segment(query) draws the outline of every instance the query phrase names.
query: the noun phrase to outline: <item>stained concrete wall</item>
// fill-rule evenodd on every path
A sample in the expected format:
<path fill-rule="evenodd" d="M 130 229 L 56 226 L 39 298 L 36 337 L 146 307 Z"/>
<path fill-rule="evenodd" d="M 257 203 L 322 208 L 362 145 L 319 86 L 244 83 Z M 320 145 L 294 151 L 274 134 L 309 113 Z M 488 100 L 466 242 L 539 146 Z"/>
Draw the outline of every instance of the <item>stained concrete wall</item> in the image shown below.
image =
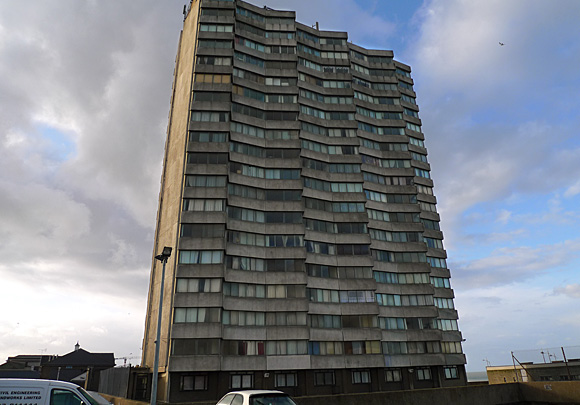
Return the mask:
<path fill-rule="evenodd" d="M 336 405 L 381 405 L 393 403 L 400 405 L 417 405 L 421 404 L 440 405 L 485 405 L 548 404 L 580 404 L 580 381 L 578 382 L 519 383 L 431 389 L 407 391 L 399 391 L 363 394 L 348 394 L 328 396 L 315 396 L 294 398 L 298 405 L 325 405 L 329 403 Z M 103 395 L 116 405 L 143 405 L 147 403 Z M 216 401 L 209 402 L 195 402 L 196 405 L 214 405 Z"/>

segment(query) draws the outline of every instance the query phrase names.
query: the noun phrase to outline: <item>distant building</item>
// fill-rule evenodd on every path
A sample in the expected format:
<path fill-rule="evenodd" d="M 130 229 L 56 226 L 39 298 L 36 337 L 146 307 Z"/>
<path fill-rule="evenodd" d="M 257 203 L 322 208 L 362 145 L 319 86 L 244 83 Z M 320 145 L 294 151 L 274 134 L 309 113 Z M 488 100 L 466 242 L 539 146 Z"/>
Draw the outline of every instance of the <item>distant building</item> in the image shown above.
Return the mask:
<path fill-rule="evenodd" d="M 18 356 L 8 357 L 6 363 L 0 365 L 0 378 L 40 378 L 40 372 L 42 365 L 43 365 L 57 357 L 56 355 L 16 355 Z"/>
<path fill-rule="evenodd" d="M 100 371 L 115 367 L 114 353 L 92 353 L 80 348 L 77 342 L 74 351 L 62 356 L 58 357 L 42 366 L 40 377 L 44 379 L 52 379 L 72 382 L 84 387 L 89 390 L 97 391 L 99 387 L 99 377 Z"/>
<path fill-rule="evenodd" d="M 466 385 L 465 362 L 439 218 L 410 67 L 395 60 L 391 50 L 369 50 L 349 42 L 347 32 L 326 31 L 296 22 L 294 11 L 278 11 L 240 1 L 192 0 L 185 18 L 176 63 L 155 237 L 155 256 L 166 246 L 175 248 L 165 271 L 159 362 L 159 400 L 174 403 L 217 399 L 229 390 L 243 388 L 279 388 L 295 396 L 459 386 Z M 153 260 L 141 365 L 154 366 L 162 264 Z"/>
<path fill-rule="evenodd" d="M 561 361 L 555 361 L 548 363 L 525 363 L 513 365 L 499 366 L 490 366 L 486 367 L 488 379 L 490 384 L 500 384 L 518 382 L 566 381 L 575 380 L 580 380 L 580 359 L 572 359 L 567 362 Z"/>

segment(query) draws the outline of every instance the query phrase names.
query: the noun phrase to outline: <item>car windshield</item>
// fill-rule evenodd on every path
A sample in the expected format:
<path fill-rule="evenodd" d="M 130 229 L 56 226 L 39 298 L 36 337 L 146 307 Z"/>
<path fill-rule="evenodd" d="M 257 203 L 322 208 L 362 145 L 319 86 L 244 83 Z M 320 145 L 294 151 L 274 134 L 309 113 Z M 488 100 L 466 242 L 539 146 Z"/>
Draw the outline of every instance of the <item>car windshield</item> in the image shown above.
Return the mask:
<path fill-rule="evenodd" d="M 99 401 L 89 394 L 89 392 L 85 391 L 83 388 L 79 387 L 78 389 L 85 397 L 89 402 L 90 400 L 90 405 L 102 405 Z M 88 403 L 87 405 L 89 405 Z"/>
<path fill-rule="evenodd" d="M 257 394 L 250 397 L 250 405 L 297 405 L 288 395 L 284 394 Z"/>

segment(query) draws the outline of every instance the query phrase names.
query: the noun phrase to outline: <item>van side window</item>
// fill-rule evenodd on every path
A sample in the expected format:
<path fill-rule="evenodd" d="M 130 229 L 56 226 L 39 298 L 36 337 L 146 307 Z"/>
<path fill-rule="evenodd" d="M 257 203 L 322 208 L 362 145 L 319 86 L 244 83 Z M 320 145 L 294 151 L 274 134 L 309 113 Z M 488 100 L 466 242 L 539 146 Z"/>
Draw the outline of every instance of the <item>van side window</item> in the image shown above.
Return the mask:
<path fill-rule="evenodd" d="M 80 397 L 74 393 L 74 392 L 62 389 L 53 389 L 51 392 L 50 405 L 81 405 L 82 401 Z"/>

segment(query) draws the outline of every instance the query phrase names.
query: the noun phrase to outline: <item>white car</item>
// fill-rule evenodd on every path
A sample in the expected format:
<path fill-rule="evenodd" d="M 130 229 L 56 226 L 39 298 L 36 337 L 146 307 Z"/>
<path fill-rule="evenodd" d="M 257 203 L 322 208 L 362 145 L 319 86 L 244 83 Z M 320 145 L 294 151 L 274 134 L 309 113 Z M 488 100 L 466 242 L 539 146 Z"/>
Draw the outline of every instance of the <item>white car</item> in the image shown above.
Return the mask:
<path fill-rule="evenodd" d="M 217 405 L 296 405 L 296 404 L 291 398 L 291 397 L 283 392 L 274 390 L 245 390 L 243 391 L 232 391 L 225 395 L 218 401 Z"/>

